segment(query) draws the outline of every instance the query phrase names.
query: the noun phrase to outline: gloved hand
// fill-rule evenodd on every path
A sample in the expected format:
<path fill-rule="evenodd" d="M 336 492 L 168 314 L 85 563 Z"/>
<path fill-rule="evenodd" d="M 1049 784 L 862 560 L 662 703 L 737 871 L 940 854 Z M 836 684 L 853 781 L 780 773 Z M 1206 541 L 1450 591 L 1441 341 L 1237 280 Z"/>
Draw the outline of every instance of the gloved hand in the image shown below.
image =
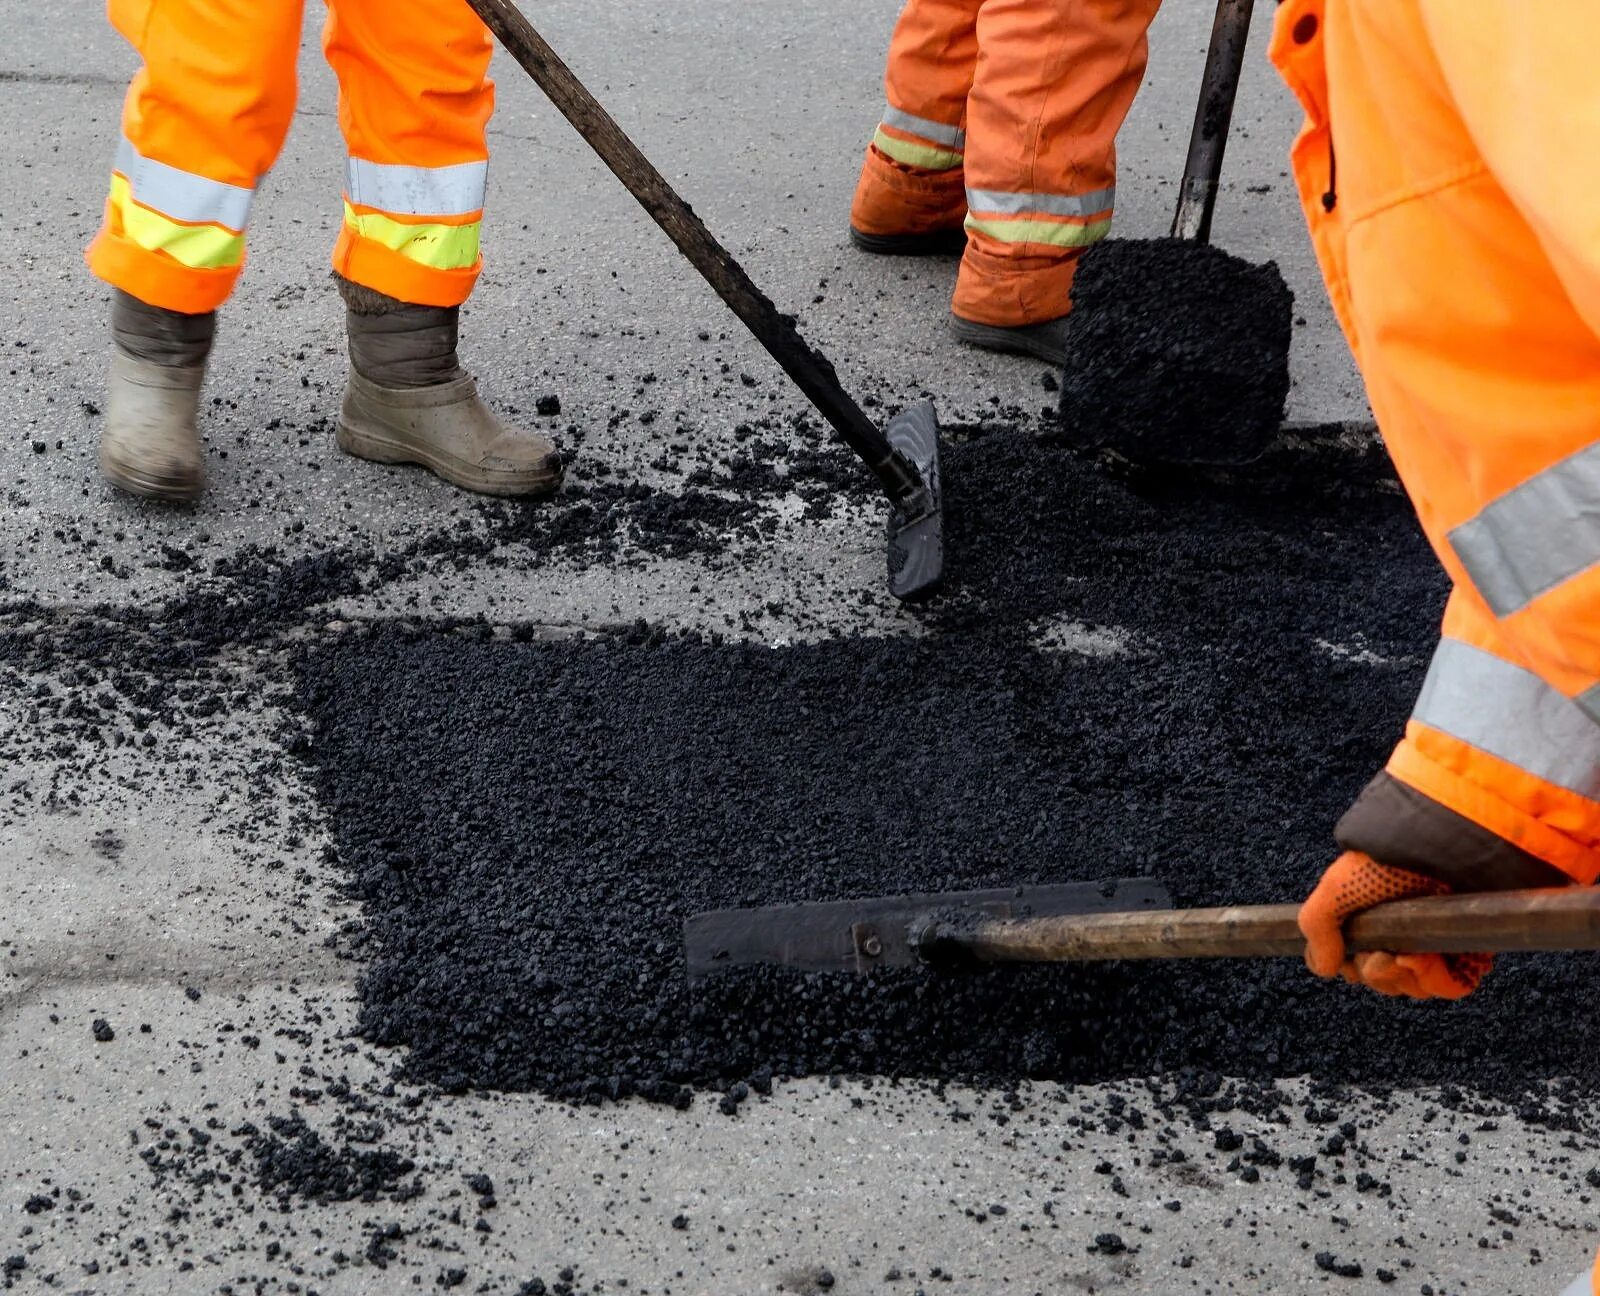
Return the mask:
<path fill-rule="evenodd" d="M 1429 876 L 1385 865 L 1358 851 L 1347 851 L 1334 861 L 1300 909 L 1298 923 L 1307 940 L 1305 959 L 1308 968 L 1319 977 L 1339 976 L 1386 994 L 1422 999 L 1432 998 L 1459 999 L 1472 991 L 1493 965 L 1490 954 L 1393 954 L 1382 952 L 1362 952 L 1347 956 L 1342 931 L 1343 922 L 1352 915 L 1377 904 L 1404 898 L 1449 894 L 1453 888 Z"/>
<path fill-rule="evenodd" d="M 1307 939 L 1306 964 L 1314 974 L 1325 977 L 1339 976 L 1383 993 L 1418 998 L 1458 999 L 1473 991 L 1493 964 L 1489 954 L 1398 954 L 1382 952 L 1347 953 L 1341 927 L 1349 917 L 1374 905 L 1403 898 L 1563 885 L 1571 881 L 1563 872 L 1385 772 L 1373 778 L 1335 828 L 1335 839 L 1344 851 L 1327 870 L 1299 911 L 1299 925 Z"/>

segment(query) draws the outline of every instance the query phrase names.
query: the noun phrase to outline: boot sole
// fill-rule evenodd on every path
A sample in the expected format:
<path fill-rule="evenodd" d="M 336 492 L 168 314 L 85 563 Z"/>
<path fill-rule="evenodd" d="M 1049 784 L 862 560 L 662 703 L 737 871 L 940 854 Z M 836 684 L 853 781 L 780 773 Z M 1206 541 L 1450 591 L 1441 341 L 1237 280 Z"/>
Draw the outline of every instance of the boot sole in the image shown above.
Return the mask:
<path fill-rule="evenodd" d="M 177 503 L 189 503 L 198 499 L 203 492 L 205 481 L 203 473 L 194 480 L 155 476 L 138 472 L 109 458 L 102 449 L 99 460 L 102 476 L 116 488 L 139 497 Z"/>
<path fill-rule="evenodd" d="M 1068 359 L 1066 349 L 1036 334 L 1031 334 L 1018 329 L 982 324 L 952 315 L 950 319 L 950 331 L 960 342 L 989 351 L 1027 356 L 1063 367 Z"/>
<path fill-rule="evenodd" d="M 336 426 L 336 443 L 342 451 L 360 459 L 388 465 L 411 464 L 422 466 L 447 482 L 474 493 L 506 497 L 525 497 L 551 494 L 561 485 L 561 470 L 536 474 L 497 473 L 460 460 L 406 444 L 386 434 L 353 426 L 341 415 Z"/>
<path fill-rule="evenodd" d="M 898 256 L 925 256 L 958 255 L 964 252 L 967 240 L 964 231 L 960 229 L 922 234 L 879 235 L 866 233 L 850 225 L 849 240 L 859 249 L 875 255 Z"/>

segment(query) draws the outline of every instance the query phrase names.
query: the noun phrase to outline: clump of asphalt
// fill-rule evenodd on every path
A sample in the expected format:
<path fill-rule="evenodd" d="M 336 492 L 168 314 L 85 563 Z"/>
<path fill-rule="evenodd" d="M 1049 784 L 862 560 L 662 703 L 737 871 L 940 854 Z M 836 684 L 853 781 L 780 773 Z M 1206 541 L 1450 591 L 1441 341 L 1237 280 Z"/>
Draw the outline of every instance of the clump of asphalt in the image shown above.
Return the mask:
<path fill-rule="evenodd" d="M 1075 274 L 1065 347 L 1069 359 L 1062 376 L 1060 409 L 1064 432 L 1082 446 L 1110 449 L 1136 463 L 1235 464 L 1257 457 L 1278 432 L 1288 391 L 1293 297 L 1275 263 L 1252 264 L 1209 245 L 1174 239 L 1104 241 L 1087 250 Z"/>
<path fill-rule="evenodd" d="M 265 1128 L 249 1120 L 229 1129 L 213 1117 L 200 1124 L 147 1120 L 148 1137 L 134 1131 L 135 1142 L 142 1144 L 139 1154 L 159 1185 L 182 1184 L 194 1189 L 242 1180 L 286 1210 L 303 1203 L 407 1201 L 423 1194 L 423 1181 L 412 1159 L 393 1149 L 374 1145 L 398 1123 L 388 1112 L 381 1119 L 356 1122 L 340 1117 L 333 1139 L 309 1124 L 299 1111 L 265 1117 Z"/>
<path fill-rule="evenodd" d="M 420 1180 L 410 1178 L 416 1167 L 410 1159 L 389 1149 L 331 1144 L 297 1112 L 286 1116 L 269 1117 L 265 1131 L 251 1125 L 241 1131 L 255 1164 L 255 1183 L 264 1193 L 285 1197 L 302 1197 L 320 1202 L 402 1200 L 421 1192 Z"/>
<path fill-rule="evenodd" d="M 679 925 L 687 914 L 712 907 L 1136 875 L 1165 879 L 1179 904 L 1295 900 L 1332 855 L 1330 826 L 1398 737 L 1434 639 L 1444 584 L 1380 455 L 1281 449 L 1246 474 L 1115 481 L 1065 448 L 998 431 L 949 449 L 950 591 L 924 612 L 925 637 L 839 640 L 778 649 L 638 631 L 592 641 L 519 642 L 389 627 L 300 653 L 298 692 L 315 728 L 308 749 L 340 854 L 366 907 L 363 1030 L 377 1042 L 408 1046 L 412 1073 L 450 1087 L 489 1086 L 599 1099 L 636 1093 L 684 1103 L 688 1087 L 717 1086 L 729 1111 L 776 1076 L 838 1071 L 926 1077 L 1098 1079 L 1192 1069 L 1385 1083 L 1452 1082 L 1506 1094 L 1591 1066 L 1586 963 L 1557 957 L 1511 961 L 1463 1006 L 1405 1005 L 1314 980 L 1292 961 L 1010 969 L 957 977 L 895 972 L 855 980 L 762 969 L 726 972 L 692 993 L 683 982 Z"/>

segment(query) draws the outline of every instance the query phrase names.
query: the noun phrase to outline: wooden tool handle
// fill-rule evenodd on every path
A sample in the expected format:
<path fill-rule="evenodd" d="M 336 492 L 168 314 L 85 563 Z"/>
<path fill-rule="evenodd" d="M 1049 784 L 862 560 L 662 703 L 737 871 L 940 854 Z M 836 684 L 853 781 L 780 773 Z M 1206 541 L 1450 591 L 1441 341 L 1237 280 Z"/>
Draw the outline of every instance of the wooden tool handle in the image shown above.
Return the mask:
<path fill-rule="evenodd" d="M 889 499 L 901 504 L 918 497 L 925 490 L 920 477 L 842 388 L 831 363 L 802 339 L 791 319 L 781 314 L 675 190 L 528 21 L 513 0 L 467 0 L 473 10 L 596 153 L 878 479 Z"/>
<path fill-rule="evenodd" d="M 1296 922 L 1297 904 L 1181 910 L 1139 911 L 932 924 L 921 935 L 920 944 L 931 959 L 950 951 L 986 962 L 1017 961 L 1037 962 L 1224 957 L 1302 956 L 1305 944 Z M 1349 949 L 1403 952 L 1521 952 L 1600 949 L 1600 887 L 1572 887 L 1401 900 L 1379 905 L 1357 915 L 1345 927 Z"/>

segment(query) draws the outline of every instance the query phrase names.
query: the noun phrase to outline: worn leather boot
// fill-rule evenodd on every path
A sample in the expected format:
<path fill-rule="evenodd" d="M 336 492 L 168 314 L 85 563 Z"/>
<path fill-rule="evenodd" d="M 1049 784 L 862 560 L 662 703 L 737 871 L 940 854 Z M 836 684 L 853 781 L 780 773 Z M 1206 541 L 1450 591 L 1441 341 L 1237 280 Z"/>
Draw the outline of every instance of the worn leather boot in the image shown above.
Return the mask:
<path fill-rule="evenodd" d="M 478 397 L 475 379 L 459 367 L 456 354 L 459 309 L 412 305 L 336 276 L 346 306 L 351 370 L 337 426 L 337 444 L 347 453 L 379 463 L 418 463 L 459 487 L 479 493 L 508 496 L 530 496 L 552 493 L 561 483 L 562 467 L 555 446 L 544 437 L 505 425 Z"/>
<path fill-rule="evenodd" d="M 204 486 L 205 474 L 197 417 L 205 366 L 215 335 L 215 314 L 188 315 L 148 305 L 117 289 L 113 296 L 112 325 L 114 348 L 99 455 L 103 475 L 119 488 L 144 497 L 182 501 L 197 498 Z"/>

